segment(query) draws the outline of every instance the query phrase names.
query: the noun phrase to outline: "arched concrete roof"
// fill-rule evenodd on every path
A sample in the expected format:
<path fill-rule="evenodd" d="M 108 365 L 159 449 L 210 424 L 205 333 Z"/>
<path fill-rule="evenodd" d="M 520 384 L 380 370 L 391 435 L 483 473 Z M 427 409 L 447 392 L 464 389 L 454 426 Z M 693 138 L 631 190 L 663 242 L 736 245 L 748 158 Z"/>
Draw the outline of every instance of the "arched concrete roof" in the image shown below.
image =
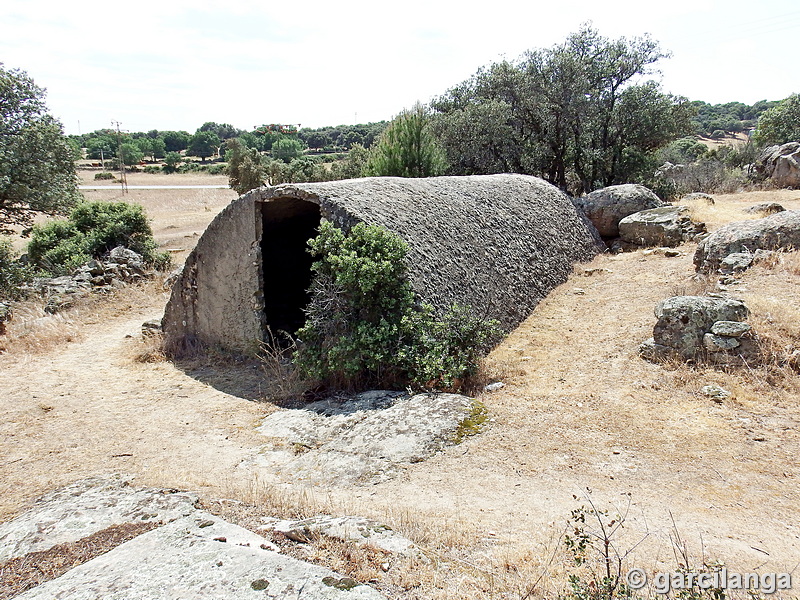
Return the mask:
<path fill-rule="evenodd" d="M 261 239 L 264 231 L 281 231 L 280 221 L 298 211 L 307 213 L 309 205 L 319 206 L 319 216 L 346 230 L 361 221 L 385 227 L 407 241 L 411 283 L 422 299 L 442 311 L 454 303 L 471 305 L 478 313 L 499 320 L 507 332 L 517 326 L 552 289 L 566 280 L 574 263 L 589 260 L 604 248 L 595 229 L 562 191 L 538 178 L 519 174 L 417 179 L 375 178 L 264 187 L 245 194 L 220 213 L 198 242 L 175 285 L 165 313 L 164 328 L 168 343 L 177 344 L 188 338 L 237 350 L 247 350 L 263 338 L 265 297 L 279 292 L 281 283 L 263 275 L 271 264 L 293 259 L 273 254 L 274 250 Z"/>

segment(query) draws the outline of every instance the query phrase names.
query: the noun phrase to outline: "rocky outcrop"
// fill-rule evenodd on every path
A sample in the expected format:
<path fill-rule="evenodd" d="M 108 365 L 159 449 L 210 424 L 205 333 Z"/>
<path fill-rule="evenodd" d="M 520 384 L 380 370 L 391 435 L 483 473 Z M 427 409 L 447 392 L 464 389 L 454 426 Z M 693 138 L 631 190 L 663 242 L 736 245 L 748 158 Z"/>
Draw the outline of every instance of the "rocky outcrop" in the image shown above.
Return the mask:
<path fill-rule="evenodd" d="M 282 520 L 276 519 L 266 522 L 259 530 L 277 532 L 296 542 L 307 543 L 320 536 L 351 542 L 359 546 L 373 546 L 389 552 L 401 555 L 413 556 L 420 555 L 412 541 L 396 532 L 384 524 L 374 520 L 356 516 L 336 517 L 329 515 L 319 515 L 308 519 L 296 520 Z"/>
<path fill-rule="evenodd" d="M 656 194 L 644 186 L 636 184 L 622 184 L 608 187 L 592 192 L 585 196 L 573 200 L 577 206 L 583 211 L 603 238 L 616 238 L 619 234 L 619 224 L 622 219 L 637 212 L 662 206 L 663 204 Z"/>
<path fill-rule="evenodd" d="M 93 259 L 78 268 L 70 275 L 51 278 L 36 279 L 30 287 L 33 292 L 43 296 L 46 300 L 45 311 L 53 313 L 70 306 L 75 299 L 92 291 L 118 287 L 147 277 L 147 272 L 143 257 L 137 253 L 121 246 L 112 249 L 103 259 Z"/>
<path fill-rule="evenodd" d="M 781 204 L 773 202 L 769 202 L 765 203 L 761 203 L 745 208 L 743 212 L 750 214 L 757 214 L 763 216 L 767 216 L 781 212 L 786 210 Z"/>
<path fill-rule="evenodd" d="M 690 209 L 682 206 L 665 206 L 637 212 L 624 218 L 619 222 L 619 236 L 622 241 L 644 247 L 662 246 L 675 247 L 686 241 L 694 240 L 706 230 L 704 223 L 696 222 L 691 219 Z"/>
<path fill-rule="evenodd" d="M 133 478 L 125 476 L 113 476 L 84 479 L 50 493 L 37 500 L 32 508 L 11 521 L 0 524 L 0 563 L 33 552 L 43 551 L 57 544 L 75 542 L 116 524 L 128 522 L 171 522 L 192 512 L 199 498 L 195 494 L 150 488 L 135 488 L 130 485 Z"/>
<path fill-rule="evenodd" d="M 287 480 L 344 485 L 377 483 L 396 477 L 410 465 L 421 461 L 450 445 L 460 442 L 465 436 L 477 433 L 486 419 L 484 406 L 473 399 L 453 394 L 420 394 L 411 396 L 401 392 L 371 391 L 338 401 L 330 399 L 311 403 L 300 409 L 286 409 L 267 416 L 258 430 L 270 440 L 254 460 L 256 464 L 268 466 Z"/>
<path fill-rule="evenodd" d="M 742 272 L 749 268 L 754 264 L 765 261 L 771 258 L 776 252 L 759 249 L 754 252 L 737 252 L 729 254 L 721 260 L 718 270 L 722 275 L 729 275 Z"/>
<path fill-rule="evenodd" d="M 310 275 L 310 259 L 306 246 L 322 219 L 346 230 L 360 222 L 382 226 L 400 236 L 408 245 L 408 261 L 411 283 L 420 298 L 442 312 L 454 304 L 469 305 L 486 317 L 498 319 L 507 332 L 519 324 L 552 289 L 566 280 L 576 262 L 589 260 L 604 249 L 598 234 L 562 191 L 538 178 L 519 174 L 415 179 L 382 177 L 319 183 L 291 184 L 253 190 L 232 203 L 213 221 L 192 252 L 174 286 L 163 320 L 167 346 L 180 347 L 188 339 L 250 353 L 266 336 L 266 329 L 296 331 L 302 324 Z M 294 317 L 283 318 L 290 311 Z"/>
<path fill-rule="evenodd" d="M 56 544 L 85 541 L 86 536 L 122 524 L 151 522 L 151 529 L 106 552 L 72 568 L 62 575 L 14 596 L 21 600 L 124 598 L 128 600 L 151 600 L 155 598 L 180 598 L 244 600 L 254 598 L 313 598 L 323 600 L 379 600 L 385 597 L 371 587 L 326 568 L 308 563 L 280 553 L 278 547 L 268 539 L 196 507 L 197 496 L 172 490 L 134 488 L 125 478 L 94 478 L 73 484 L 42 499 L 30 510 L 0 526 L 0 546 L 5 560 L 12 557 L 26 558 L 31 553 L 53 548 Z"/>
<path fill-rule="evenodd" d="M 790 187 L 795 188 L 800 186 L 800 142 L 789 142 L 782 145 L 771 146 L 763 150 L 754 164 L 755 171 L 763 177 L 770 179 L 775 186 L 785 188 Z"/>
<path fill-rule="evenodd" d="M 685 195 L 680 198 L 679 203 L 700 203 L 708 205 L 714 205 L 715 203 L 714 197 L 706 193 L 698 192 L 694 192 Z"/>
<path fill-rule="evenodd" d="M 741 338 L 750 330 L 750 326 L 744 322 L 750 312 L 742 301 L 729 298 L 718 298 L 695 296 L 677 296 L 660 301 L 655 310 L 656 322 L 653 331 L 653 337 L 643 343 L 639 350 L 642 356 L 650 360 L 663 360 L 673 358 L 684 360 L 698 359 L 701 354 L 705 355 L 738 349 L 742 344 Z M 713 358 L 711 362 L 721 362 Z"/>
<path fill-rule="evenodd" d="M 720 267 L 722 262 L 728 255 L 736 253 L 746 253 L 753 254 L 758 250 L 783 250 L 800 247 L 800 211 L 783 211 L 765 218 L 732 223 L 721 228 L 700 242 L 694 256 L 694 265 L 698 271 L 708 273 L 716 272 Z"/>

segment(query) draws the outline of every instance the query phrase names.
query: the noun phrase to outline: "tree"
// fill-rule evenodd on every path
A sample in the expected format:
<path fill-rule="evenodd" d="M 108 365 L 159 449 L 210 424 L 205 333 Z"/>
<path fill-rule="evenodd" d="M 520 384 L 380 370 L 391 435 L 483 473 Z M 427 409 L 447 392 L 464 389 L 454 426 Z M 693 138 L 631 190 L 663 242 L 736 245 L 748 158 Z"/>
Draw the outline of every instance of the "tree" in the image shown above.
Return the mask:
<path fill-rule="evenodd" d="M 181 155 L 177 152 L 167 152 L 165 156 L 164 163 L 163 171 L 168 174 L 177 172 L 177 168 L 182 159 Z"/>
<path fill-rule="evenodd" d="M 222 140 L 231 139 L 240 136 L 244 131 L 238 129 L 227 123 L 221 124 L 214 122 L 205 122 L 198 130 L 198 132 L 209 131 L 214 133 Z"/>
<path fill-rule="evenodd" d="M 121 144 L 120 149 L 122 163 L 125 165 L 130 166 L 139 164 L 142 160 L 144 155 L 138 144 L 131 142 Z"/>
<path fill-rule="evenodd" d="M 188 154 L 200 157 L 204 163 L 206 158 L 214 155 L 221 143 L 219 136 L 215 133 L 210 131 L 198 131 L 191 139 L 188 149 Z"/>
<path fill-rule="evenodd" d="M 264 184 L 265 173 L 261 161 L 261 156 L 258 150 L 249 148 L 237 138 L 227 141 L 226 160 L 228 164 L 227 168 L 229 177 L 229 186 L 241 195 Z"/>
<path fill-rule="evenodd" d="M 148 133 L 148 136 L 135 139 L 134 142 L 139 148 L 144 156 L 150 156 L 154 161 L 158 158 L 164 158 L 166 151 L 166 146 L 164 140 L 158 137 L 154 138 L 150 137 Z"/>
<path fill-rule="evenodd" d="M 29 228 L 37 211 L 55 215 L 67 211 L 80 197 L 77 187 L 73 150 L 63 132 L 61 124 L 46 112 L 44 100 L 45 90 L 37 86 L 23 70 L 6 70 L 0 62 L 0 233 L 11 233 L 13 224 Z"/>
<path fill-rule="evenodd" d="M 117 142 L 113 137 L 105 135 L 90 138 L 87 142 L 87 157 L 93 159 L 106 159 L 115 157 L 116 155 Z"/>
<path fill-rule="evenodd" d="M 760 116 L 755 136 L 755 140 L 760 146 L 777 145 L 792 141 L 800 141 L 800 95 L 793 94 L 775 106 L 767 110 Z"/>
<path fill-rule="evenodd" d="M 412 109 L 404 111 L 394 119 L 381 136 L 366 165 L 366 174 L 374 176 L 426 177 L 440 175 L 446 170 L 446 162 L 443 149 L 430 130 L 430 117 L 426 108 L 418 102 Z"/>
<path fill-rule="evenodd" d="M 274 158 L 288 163 L 302 155 L 303 149 L 303 145 L 301 141 L 295 138 L 289 137 L 282 137 L 273 142 L 271 151 Z"/>
<path fill-rule="evenodd" d="M 435 130 L 445 146 L 453 171 L 457 173 L 519 172 L 539 175 L 563 189 L 579 192 L 626 181 L 630 178 L 632 165 L 641 163 L 639 158 L 687 132 L 692 109 L 685 99 L 663 94 L 655 82 L 633 83 L 652 71 L 652 65 L 666 56 L 649 37 L 609 40 L 587 25 L 553 48 L 529 50 L 516 62 L 504 61 L 479 70 L 471 79 L 452 89 L 432 104 L 438 113 Z"/>
<path fill-rule="evenodd" d="M 163 132 L 162 139 L 164 140 L 167 153 L 168 152 L 179 152 L 188 148 L 192 136 L 184 131 L 169 131 Z"/>
<path fill-rule="evenodd" d="M 367 163 L 371 152 L 359 144 L 355 144 L 349 151 L 343 161 L 335 162 L 332 166 L 332 174 L 335 179 L 345 179 L 358 178 L 364 176 Z"/>

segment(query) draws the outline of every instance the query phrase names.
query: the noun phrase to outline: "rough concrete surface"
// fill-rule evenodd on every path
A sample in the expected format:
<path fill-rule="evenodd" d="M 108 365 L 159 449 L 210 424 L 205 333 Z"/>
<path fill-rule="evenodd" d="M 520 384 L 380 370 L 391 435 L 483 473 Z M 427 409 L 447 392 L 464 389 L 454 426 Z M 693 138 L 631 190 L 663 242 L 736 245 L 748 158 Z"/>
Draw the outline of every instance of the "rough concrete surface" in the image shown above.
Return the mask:
<path fill-rule="evenodd" d="M 290 184 L 253 190 L 232 203 L 208 228 L 187 260 L 181 277 L 176 282 L 164 316 L 164 329 L 168 342 L 179 346 L 187 338 L 244 351 L 262 339 L 265 322 L 264 307 L 271 295 L 283 293 L 276 281 L 264 281 L 264 272 L 278 263 L 300 259 L 283 251 L 284 243 L 263 256 L 265 244 L 261 234 L 270 228 L 271 219 L 293 219 L 291 212 L 318 205 L 319 217 L 345 229 L 359 222 L 382 226 L 399 235 L 409 245 L 408 260 L 412 285 L 422 299 L 442 312 L 455 303 L 470 305 L 482 315 L 498 319 L 507 331 L 518 325 L 551 290 L 566 280 L 574 263 L 591 259 L 603 248 L 596 231 L 564 193 L 540 179 L 522 174 L 418 179 L 381 177 L 308 184 Z M 303 254 L 305 241 L 315 233 L 308 231 L 295 253 Z"/>

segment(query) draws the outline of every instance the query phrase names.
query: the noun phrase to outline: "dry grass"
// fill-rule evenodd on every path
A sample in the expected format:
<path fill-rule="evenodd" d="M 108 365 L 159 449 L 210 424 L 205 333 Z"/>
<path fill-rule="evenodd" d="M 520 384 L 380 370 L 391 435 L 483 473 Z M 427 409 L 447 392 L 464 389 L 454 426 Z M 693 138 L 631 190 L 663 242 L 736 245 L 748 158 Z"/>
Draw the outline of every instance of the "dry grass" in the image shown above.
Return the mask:
<path fill-rule="evenodd" d="M 164 350 L 163 334 L 157 333 L 149 333 L 141 336 L 137 341 L 135 349 L 133 350 L 134 356 L 134 361 L 142 363 L 150 363 L 163 362 L 169 360 Z"/>
<path fill-rule="evenodd" d="M 186 173 L 164 174 L 137 173 L 127 172 L 126 177 L 128 185 L 147 185 L 162 186 L 185 185 L 215 185 L 228 186 L 228 175 L 210 175 L 206 173 Z M 95 180 L 94 175 L 100 170 L 88 170 L 80 169 L 78 173 L 80 185 L 117 187 L 121 189 L 119 182 L 110 180 Z M 114 173 L 117 178 L 119 173 Z"/>
<path fill-rule="evenodd" d="M 730 222 L 759 219 L 762 215 L 744 212 L 746 209 L 756 204 L 771 202 L 776 202 L 784 206 L 788 210 L 800 210 L 800 192 L 789 190 L 769 190 L 767 191 L 758 191 L 742 192 L 734 194 L 714 194 L 715 204 L 711 205 L 701 199 L 680 201 L 680 204 L 690 207 L 693 220 L 705 222 L 709 231 L 713 231 Z"/>
<path fill-rule="evenodd" d="M 323 514 L 357 514 L 379 518 L 399 533 L 415 542 L 420 552 L 407 556 L 394 555 L 373 546 L 360 546 L 354 542 L 318 535 L 312 536 L 310 542 L 301 544 L 287 539 L 282 534 L 272 533 L 272 539 L 283 552 L 296 558 L 324 566 L 363 583 L 367 583 L 393 599 L 400 600 L 426 599 L 433 600 L 456 599 L 524 598 L 539 587 L 543 590 L 561 591 L 566 581 L 564 577 L 552 578 L 559 572 L 564 575 L 561 537 L 552 540 L 543 554 L 529 550 L 521 552 L 507 550 L 497 557 L 488 556 L 486 544 L 468 522 L 456 523 L 445 517 L 437 523 L 419 519 L 412 513 L 372 515 L 367 507 L 351 501 L 340 502 L 304 490 L 299 494 L 289 493 L 269 484 L 255 482 L 246 489 L 229 490 L 235 499 L 204 501 L 203 507 L 229 521 L 263 535 L 263 524 L 270 518 L 304 519 Z"/>
<path fill-rule="evenodd" d="M 41 299 L 33 299 L 14 304 L 14 317 L 7 325 L 6 335 L 0 338 L 0 353 L 19 357 L 41 355 L 61 348 L 66 344 L 84 340 L 92 327 L 126 312 L 137 306 L 150 303 L 153 298 L 164 297 L 165 293 L 162 283 L 162 275 L 145 282 L 127 285 L 123 288 L 104 290 L 75 299 L 69 307 L 52 314 L 45 311 L 45 301 Z"/>
<path fill-rule="evenodd" d="M 74 307 L 59 313 L 51 314 L 44 311 L 44 304 L 40 301 L 28 301 L 14 304 L 14 318 L 7 323 L 6 334 L 0 338 L 0 354 L 8 353 L 20 356 L 25 355 L 39 355 L 53 350 L 63 344 L 79 340 L 85 334 L 76 321 L 76 317 L 82 312 L 83 307 Z"/>

